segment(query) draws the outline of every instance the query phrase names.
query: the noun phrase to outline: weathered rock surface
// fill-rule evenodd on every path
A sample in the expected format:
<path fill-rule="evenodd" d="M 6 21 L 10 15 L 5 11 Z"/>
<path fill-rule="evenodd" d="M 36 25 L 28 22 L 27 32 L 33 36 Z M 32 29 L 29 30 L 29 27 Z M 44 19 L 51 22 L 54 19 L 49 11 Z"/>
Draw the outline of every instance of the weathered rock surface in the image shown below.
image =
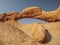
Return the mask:
<path fill-rule="evenodd" d="M 10 21 L 0 22 L 0 45 L 60 45 L 60 22 L 53 22 L 53 23 L 43 24 L 43 26 L 44 28 L 42 30 L 41 23 L 34 23 L 34 24 L 20 24 L 18 22 L 11 20 Z M 44 31 L 43 31 L 45 27 L 45 37 L 41 44 L 41 42 L 38 41 L 43 39 L 42 37 L 44 37 L 43 33 Z M 30 36 L 33 33 L 34 35 L 32 37 Z M 35 39 L 33 39 L 35 37 Z M 36 40 L 37 38 L 38 40 Z M 35 27 L 35 28 L 32 28 Z M 37 30 L 37 33 L 36 30 Z M 32 32 L 32 33 L 29 32 Z M 38 33 L 41 32 L 41 33 Z M 11 23 L 10 22 L 11 22 Z M 36 34 L 35 34 L 36 33 Z M 41 34 L 42 34 L 42 35 Z M 39 37 L 40 36 L 40 37 Z M 40 38 L 40 39 L 39 39 Z"/>
<path fill-rule="evenodd" d="M 43 24 L 39 23 L 29 24 L 20 24 L 17 22 L 12 20 L 12 22 L 10 21 L 8 21 L 12 23 L 9 25 L 12 25 L 18 28 L 24 32 L 28 35 L 33 39 L 37 41 L 43 42 L 42 41 L 44 40 L 45 36 L 45 30 Z"/>
<path fill-rule="evenodd" d="M 33 7 L 25 8 L 23 11 L 22 9 L 21 15 L 22 13 L 22 17 L 27 18 L 35 18 L 40 20 L 44 20 L 50 22 L 55 22 L 60 21 L 60 5 L 56 10 L 47 12 L 42 10 L 42 9 L 38 7 L 35 7 L 31 8 Z"/>
<path fill-rule="evenodd" d="M 15 20 L 15 21 L 21 18 L 22 18 L 20 14 L 17 12 L 10 12 L 8 13 L 0 14 L 0 21 L 3 21 L 1 22 L 11 20 Z"/>
<path fill-rule="evenodd" d="M 60 5 L 56 10 L 47 12 L 42 10 L 42 9 L 36 6 L 33 7 L 29 7 L 22 10 L 21 13 L 16 12 L 12 12 L 8 13 L 0 14 L 0 21 L 15 20 L 17 20 L 23 18 L 35 18 L 40 20 L 44 20 L 50 22 L 55 22 L 60 21 Z"/>
<path fill-rule="evenodd" d="M 37 41 L 43 42 L 42 41 L 44 40 L 45 36 L 45 30 L 43 24 L 39 23 L 35 23 L 31 24 L 22 24 L 24 25 L 20 27 L 21 29 L 22 30 L 26 33 L 32 38 Z"/>
<path fill-rule="evenodd" d="M 32 37 L 29 34 L 32 34 L 30 33 L 31 32 L 31 29 L 34 29 L 34 30 L 32 30 L 32 31 L 34 31 L 34 33 L 36 37 L 39 37 L 39 34 L 41 35 L 42 33 L 38 33 L 38 35 L 35 34 L 36 32 L 34 30 L 36 30 L 36 28 L 38 29 L 40 29 L 40 32 L 43 32 L 41 28 L 37 28 L 37 27 L 41 27 L 41 23 L 34 23 L 34 24 L 22 24 L 21 25 L 18 23 L 15 22 L 15 23 L 9 25 L 13 25 L 19 29 L 21 29 L 23 32 L 25 32 L 27 35 L 29 35 L 32 39 L 38 42 L 40 45 L 60 45 L 60 22 L 53 22 L 53 23 L 43 24 L 44 27 L 45 29 L 45 39 L 43 40 L 42 43 L 32 38 L 33 36 Z M 38 25 L 37 27 L 35 25 Z M 36 28 L 33 28 L 35 26 Z M 41 36 L 40 39 L 42 39 Z M 33 25 L 32 27 L 31 25 Z M 22 26 L 22 25 L 24 25 Z M 14 24 L 15 24 L 15 25 Z M 39 25 L 38 25 L 39 24 Z M 38 30 L 37 30 L 38 31 Z M 39 38 L 38 39 L 39 39 Z"/>
<path fill-rule="evenodd" d="M 54 23 L 49 23 L 44 25 L 44 26 L 46 30 L 46 32 L 48 36 L 46 36 L 47 40 L 46 42 L 48 42 L 44 45 L 60 45 L 59 41 L 60 43 L 60 35 L 59 37 L 60 33 L 60 22 L 52 22 Z"/>
<path fill-rule="evenodd" d="M 43 11 L 38 7 L 30 7 L 23 10 L 20 14 L 17 12 L 12 12 L 8 13 L 0 14 L 0 45 L 60 45 L 60 22 L 57 21 L 60 21 L 60 5 L 59 8 L 54 11 L 48 12 Z M 52 23 L 44 24 L 40 23 L 26 24 L 20 24 L 16 21 L 19 19 L 21 19 L 22 18 L 35 18 L 41 20 L 39 19 L 44 20 L 49 22 L 53 22 Z"/>
<path fill-rule="evenodd" d="M 44 15 L 45 18 L 44 19 L 49 22 L 55 22 L 60 21 L 60 5 L 56 10 L 47 12 L 46 11 L 42 11 L 42 16 L 41 19 Z"/>
<path fill-rule="evenodd" d="M 20 13 L 23 19 L 24 18 L 33 18 L 34 17 L 42 14 L 42 12 L 41 8 L 40 8 L 36 6 L 32 7 L 30 7 L 23 9 L 21 13 Z"/>
<path fill-rule="evenodd" d="M 12 23 L 12 21 L 9 25 L 9 22 L 2 22 L 4 23 L 0 22 L 0 45 L 38 45 L 40 44 L 36 41 L 35 41 L 28 35 L 21 30 L 15 26 L 11 25 L 12 24 L 15 22 Z"/>

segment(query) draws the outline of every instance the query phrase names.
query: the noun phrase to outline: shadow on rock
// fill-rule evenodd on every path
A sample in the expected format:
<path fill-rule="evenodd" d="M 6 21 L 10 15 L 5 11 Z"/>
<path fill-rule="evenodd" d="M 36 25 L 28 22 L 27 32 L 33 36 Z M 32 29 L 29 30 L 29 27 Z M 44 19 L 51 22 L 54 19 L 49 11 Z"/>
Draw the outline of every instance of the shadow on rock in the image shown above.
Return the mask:
<path fill-rule="evenodd" d="M 46 31 L 44 40 L 42 42 L 43 44 L 48 43 L 51 41 L 52 37 L 50 33 L 49 33 L 47 29 L 44 31 Z"/>

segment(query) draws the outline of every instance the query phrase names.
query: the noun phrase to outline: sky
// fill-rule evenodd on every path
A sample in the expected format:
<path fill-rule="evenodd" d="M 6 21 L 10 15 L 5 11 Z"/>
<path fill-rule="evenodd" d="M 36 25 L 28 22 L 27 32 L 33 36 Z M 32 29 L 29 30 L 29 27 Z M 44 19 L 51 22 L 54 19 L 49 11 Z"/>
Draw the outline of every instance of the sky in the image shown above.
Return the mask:
<path fill-rule="evenodd" d="M 43 10 L 48 11 L 55 10 L 60 4 L 60 0 L 0 0 L 0 14 L 3 13 L 14 12 L 12 11 L 16 12 L 15 11 L 20 13 L 24 8 L 33 6 L 37 6 L 41 8 Z M 43 21 L 31 18 L 27 18 L 29 19 L 22 19 L 17 22 L 26 23 L 32 23 L 38 22 L 42 22 L 46 23 Z"/>

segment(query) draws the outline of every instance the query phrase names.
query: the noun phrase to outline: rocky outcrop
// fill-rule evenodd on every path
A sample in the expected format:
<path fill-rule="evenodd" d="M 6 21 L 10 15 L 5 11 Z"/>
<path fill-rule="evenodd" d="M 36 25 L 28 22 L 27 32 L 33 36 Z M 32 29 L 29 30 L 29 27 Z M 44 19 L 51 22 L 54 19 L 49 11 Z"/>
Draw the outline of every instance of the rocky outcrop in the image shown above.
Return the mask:
<path fill-rule="evenodd" d="M 43 24 L 40 23 L 34 23 L 34 24 L 19 24 L 18 22 L 12 20 L 9 20 L 8 22 L 11 22 L 10 25 L 12 25 L 23 31 L 24 32 L 28 35 L 33 39 L 40 42 L 42 42 L 44 40 L 45 37 L 45 30 Z M 11 21 L 12 21 L 12 22 Z"/>
<path fill-rule="evenodd" d="M 34 24 L 24 24 L 22 25 L 20 27 L 18 26 L 18 28 L 19 28 L 24 31 L 27 34 L 32 38 L 35 40 L 41 42 L 44 40 L 45 37 L 45 30 L 43 24 L 40 24 L 40 23 L 34 23 Z M 19 25 L 19 24 L 18 25 Z"/>
<path fill-rule="evenodd" d="M 45 24 L 38 23 L 30 24 L 20 24 L 16 22 L 15 23 L 14 21 L 15 25 L 14 24 L 10 24 L 10 25 L 14 25 L 15 26 L 19 29 L 20 29 L 28 35 L 34 40 L 36 41 L 41 45 L 60 45 L 60 35 L 59 37 L 60 33 L 60 22 L 56 22 Z M 30 35 L 35 34 L 32 36 Z M 34 27 L 36 28 L 33 28 Z M 31 34 L 31 32 L 32 32 L 32 33 Z M 40 37 L 39 38 L 39 36 L 40 36 Z"/>
<path fill-rule="evenodd" d="M 42 10 L 42 9 L 38 7 L 35 7 L 31 8 L 33 7 L 26 8 L 21 12 L 24 12 L 20 14 L 22 14 L 22 17 L 26 18 L 30 17 L 28 18 L 35 18 L 40 20 L 44 20 L 50 22 L 55 22 L 60 21 L 60 5 L 56 10 L 47 12 Z M 30 10 L 32 11 L 29 11 Z"/>
<path fill-rule="evenodd" d="M 31 38 L 31 37 L 24 32 L 20 29 L 17 27 L 13 25 L 10 24 L 16 24 L 13 22 L 15 21 L 5 21 L 7 22 L 2 22 L 4 23 L 0 22 L 0 45 L 39 45 L 39 43 Z M 11 22 L 12 23 L 10 23 L 10 22 Z"/>
<path fill-rule="evenodd" d="M 10 12 L 8 13 L 0 14 L 0 22 L 2 21 L 5 22 L 3 21 L 13 20 L 17 21 L 18 19 L 22 18 L 20 14 L 17 12 Z"/>
<path fill-rule="evenodd" d="M 51 22 L 55 22 L 60 21 L 60 5 L 56 10 L 47 12 L 43 11 L 42 12 L 42 18 L 44 16 L 46 21 Z"/>
<path fill-rule="evenodd" d="M 25 9 L 20 13 L 16 12 L 12 12 L 1 14 L 0 15 L 0 45 L 60 45 L 60 22 L 57 21 L 60 21 L 60 7 L 54 11 L 48 12 L 43 11 L 38 7 L 30 7 Z M 44 20 L 49 22 L 53 22 L 51 23 L 45 24 L 38 22 L 39 23 L 27 24 L 22 24 L 17 22 L 18 19 L 22 19 L 20 18 L 35 18 L 41 20 L 39 19 Z"/>
<path fill-rule="evenodd" d="M 22 10 L 20 14 L 21 14 L 23 18 L 33 18 L 34 17 L 42 14 L 42 12 L 41 8 L 40 8 L 36 6 L 32 7 L 29 7 Z"/>
<path fill-rule="evenodd" d="M 20 24 L 17 22 L 13 20 L 9 20 L 11 21 L 6 21 L 2 23 L 1 21 L 0 24 L 0 44 L 3 45 L 60 45 L 60 22 L 56 22 L 45 24 L 38 23 L 30 24 Z M 45 33 L 44 34 L 44 32 L 45 32 Z"/>
<path fill-rule="evenodd" d="M 50 22 L 55 22 L 60 21 L 60 5 L 56 10 L 47 12 L 42 10 L 41 8 L 35 6 L 33 7 L 29 7 L 22 10 L 21 13 L 16 12 L 12 12 L 8 13 L 0 14 L 0 21 L 15 20 L 17 20 L 23 18 L 35 18 L 40 20 L 44 20 Z"/>
<path fill-rule="evenodd" d="M 46 45 L 60 45 L 59 41 L 60 43 L 60 35 L 59 37 L 60 33 L 60 22 L 54 22 L 52 23 L 44 24 L 45 29 L 48 36 L 46 36 L 47 41 L 45 42 L 47 42 Z"/>

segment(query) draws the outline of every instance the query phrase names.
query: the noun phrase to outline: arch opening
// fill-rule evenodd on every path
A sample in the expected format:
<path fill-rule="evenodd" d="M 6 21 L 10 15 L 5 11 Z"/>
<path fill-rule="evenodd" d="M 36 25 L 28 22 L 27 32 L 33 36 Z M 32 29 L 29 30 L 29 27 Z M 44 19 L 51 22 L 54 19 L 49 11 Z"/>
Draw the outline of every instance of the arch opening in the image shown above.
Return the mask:
<path fill-rule="evenodd" d="M 24 24 L 30 24 L 40 22 L 45 24 L 49 23 L 47 21 L 35 19 L 33 18 L 24 18 L 17 21 L 18 22 Z"/>

